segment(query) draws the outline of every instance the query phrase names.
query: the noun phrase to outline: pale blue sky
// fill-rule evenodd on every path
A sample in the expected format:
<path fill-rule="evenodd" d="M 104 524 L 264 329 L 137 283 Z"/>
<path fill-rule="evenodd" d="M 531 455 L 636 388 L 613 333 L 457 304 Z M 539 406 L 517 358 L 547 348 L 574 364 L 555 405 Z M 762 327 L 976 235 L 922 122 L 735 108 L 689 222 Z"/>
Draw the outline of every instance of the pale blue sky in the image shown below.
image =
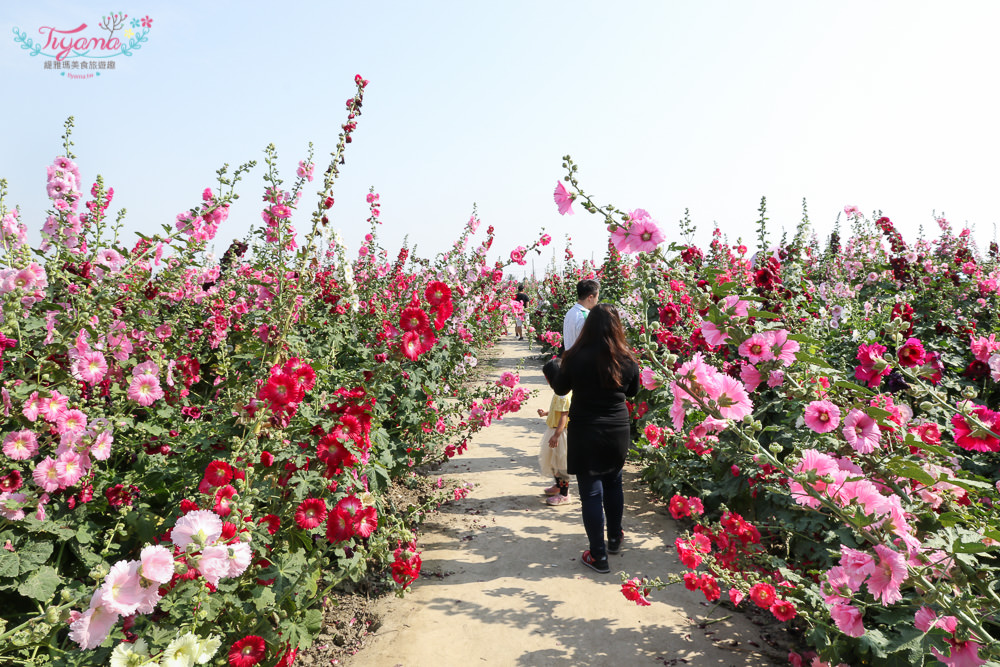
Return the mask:
<path fill-rule="evenodd" d="M 87 183 L 99 171 L 116 190 L 115 207 L 128 207 L 127 229 L 151 231 L 197 203 L 219 166 L 260 158 L 267 143 L 276 143 L 287 181 L 312 140 L 320 162 L 333 149 L 356 72 L 371 80 L 363 114 L 337 188 L 333 221 L 354 250 L 364 232 L 368 186 L 382 193 L 383 243 L 394 252 L 408 233 L 422 256 L 447 249 L 477 202 L 483 223 L 497 227 L 497 251 L 531 242 L 542 224 L 557 241 L 571 234 L 578 256 L 603 256 L 605 233 L 594 216 L 559 217 L 551 197 L 566 152 L 578 161 L 583 186 L 604 202 L 647 209 L 672 239 L 687 206 L 704 243 L 715 220 L 730 238 L 752 239 L 760 196 L 767 195 L 774 239 L 799 221 L 803 196 L 817 231 L 826 235 L 845 204 L 885 211 L 909 237 L 921 225 L 935 233 L 932 211 L 975 225 L 980 242 L 992 238 L 1000 213 L 996 192 L 1000 135 L 997 125 L 1000 4 L 989 2 L 758 2 L 711 0 L 676 2 L 132 2 L 113 7 L 102 2 L 2 2 L 0 75 L 5 87 L 0 175 L 9 181 L 8 205 L 20 204 L 32 229 L 39 228 L 45 211 L 44 168 L 59 152 L 64 117 L 76 116 L 75 153 Z M 94 26 L 110 8 L 154 20 L 147 45 L 97 80 L 71 81 L 49 70 L 14 44 L 12 28 Z M 259 220 L 262 164 L 239 189 L 243 196 L 217 238 L 219 252 Z M 296 220 L 303 229 L 312 201 Z"/>

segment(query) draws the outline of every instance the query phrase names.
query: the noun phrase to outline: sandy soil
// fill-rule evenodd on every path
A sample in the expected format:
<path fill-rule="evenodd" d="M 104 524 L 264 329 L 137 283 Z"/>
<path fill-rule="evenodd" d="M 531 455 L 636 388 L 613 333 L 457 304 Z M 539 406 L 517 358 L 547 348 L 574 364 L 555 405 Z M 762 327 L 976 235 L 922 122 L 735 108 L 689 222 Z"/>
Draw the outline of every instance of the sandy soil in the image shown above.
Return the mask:
<path fill-rule="evenodd" d="M 704 624 L 705 618 L 724 619 L 734 612 L 707 604 L 701 594 L 676 585 L 651 595 L 652 606 L 638 607 L 621 596 L 619 570 L 634 576 L 662 576 L 682 570 L 672 545 L 680 529 L 663 506 L 648 495 L 632 467 L 626 469 L 625 545 L 622 553 L 611 557 L 612 574 L 598 574 L 580 564 L 581 553 L 587 546 L 577 499 L 558 507 L 546 506 L 542 490 L 551 483 L 536 470 L 539 439 L 546 426 L 535 410 L 548 407 L 550 396 L 537 360 L 531 357 L 526 344 L 509 338 L 501 342 L 495 373 L 521 366 L 521 384 L 540 391 L 518 412 L 482 431 L 464 456 L 451 461 L 438 472 L 447 479 L 476 485 L 467 499 L 446 504 L 422 526 L 420 544 L 423 550 L 423 573 L 404 599 L 388 598 L 376 602 L 379 620 L 360 653 L 342 662 L 348 666 L 409 667 L 464 665 L 574 666 L 603 665 L 770 665 L 788 650 L 773 646 L 777 630 L 738 613 L 725 620 Z"/>

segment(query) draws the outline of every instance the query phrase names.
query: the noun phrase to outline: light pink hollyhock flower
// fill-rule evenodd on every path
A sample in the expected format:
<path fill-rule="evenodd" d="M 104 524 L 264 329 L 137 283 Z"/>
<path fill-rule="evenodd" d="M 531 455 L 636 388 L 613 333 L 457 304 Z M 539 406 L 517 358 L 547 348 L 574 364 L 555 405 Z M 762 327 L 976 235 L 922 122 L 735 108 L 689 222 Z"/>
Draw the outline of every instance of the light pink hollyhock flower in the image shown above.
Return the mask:
<path fill-rule="evenodd" d="M 742 383 L 738 380 L 727 375 L 718 373 L 707 388 L 709 398 L 716 401 L 719 406 L 719 412 L 723 418 L 737 421 L 741 420 L 752 412 L 752 404 Z"/>
<path fill-rule="evenodd" d="M 210 585 L 217 586 L 221 578 L 228 576 L 229 566 L 229 551 L 226 545 L 207 546 L 202 550 L 201 554 L 196 560 L 196 568 Z"/>
<path fill-rule="evenodd" d="M 878 545 L 874 547 L 879 559 L 874 571 L 868 581 L 867 585 L 870 593 L 874 596 L 882 600 L 883 604 L 889 605 L 902 599 L 900 587 L 907 577 L 907 568 L 904 557 L 899 553 L 890 548 L 883 545 Z"/>
<path fill-rule="evenodd" d="M 848 205 L 844 207 L 844 212 L 846 216 L 853 218 L 860 217 L 860 211 L 858 207 L 853 205 Z"/>
<path fill-rule="evenodd" d="M 99 588 L 92 596 L 89 610 L 71 619 L 69 638 L 78 644 L 80 648 L 90 650 L 98 647 L 107 637 L 120 616 L 104 604 L 103 593 L 103 588 Z"/>
<path fill-rule="evenodd" d="M 97 460 L 106 460 L 110 457 L 111 449 L 113 442 L 113 437 L 110 431 L 105 430 L 96 436 L 90 448 L 90 455 Z"/>
<path fill-rule="evenodd" d="M 27 460 L 33 457 L 38 451 L 38 445 L 36 433 L 30 430 L 25 429 L 8 434 L 4 439 L 2 449 L 4 454 L 9 458 L 13 460 Z"/>
<path fill-rule="evenodd" d="M 987 661 L 979 657 L 980 644 L 972 640 L 961 642 L 950 638 L 945 640 L 950 648 L 949 655 L 945 656 L 935 647 L 930 648 L 931 653 L 947 667 L 978 667 L 986 663 Z"/>
<path fill-rule="evenodd" d="M 136 612 L 137 608 L 145 596 L 141 586 L 138 570 L 140 562 L 132 560 L 130 561 L 119 561 L 113 565 L 102 586 L 104 606 L 121 615 L 129 615 Z"/>
<path fill-rule="evenodd" d="M 140 555 L 140 575 L 147 580 L 159 584 L 166 584 L 174 576 L 175 564 L 171 550 L 159 545 L 150 545 L 143 548 Z"/>
<path fill-rule="evenodd" d="M 729 335 L 726 331 L 719 329 L 714 323 L 707 321 L 703 321 L 701 327 L 701 331 L 703 336 L 708 344 L 714 347 L 724 344 L 729 339 Z"/>
<path fill-rule="evenodd" d="M 160 341 L 164 341 L 170 338 L 173 332 L 172 327 L 168 324 L 163 324 L 155 328 L 154 333 Z"/>
<path fill-rule="evenodd" d="M 108 248 L 99 250 L 96 254 L 95 259 L 96 263 L 106 266 L 113 271 L 118 271 L 124 266 L 125 261 L 120 253 L 113 249 Z"/>
<path fill-rule="evenodd" d="M 25 494 L 17 492 L 5 492 L 0 493 L 0 516 L 12 521 L 17 521 L 21 520 L 25 517 L 24 506 L 27 497 Z"/>
<path fill-rule="evenodd" d="M 157 400 L 163 397 L 164 393 L 159 383 L 157 376 L 148 374 L 142 374 L 134 377 L 126 392 L 129 399 L 136 401 L 140 405 L 146 407 L 151 405 Z"/>
<path fill-rule="evenodd" d="M 988 337 L 977 337 L 970 334 L 970 348 L 975 358 L 980 362 L 987 363 L 991 354 L 1000 350 L 1000 341 L 996 341 L 996 334 L 992 334 Z"/>
<path fill-rule="evenodd" d="M 82 411 L 75 409 L 64 410 L 59 416 L 56 422 L 56 426 L 59 433 L 63 434 L 67 433 L 76 435 L 81 434 L 86 430 L 87 422 L 87 417 Z"/>
<path fill-rule="evenodd" d="M 35 467 L 32 473 L 33 481 L 47 493 L 54 492 L 60 488 L 56 463 L 51 457 L 47 456 Z"/>
<path fill-rule="evenodd" d="M 849 636 L 854 637 L 861 637 L 865 632 L 863 624 L 861 611 L 849 604 L 843 603 L 835 604 L 830 607 L 830 614 L 835 623 L 840 631 Z"/>
<path fill-rule="evenodd" d="M 722 300 L 721 309 L 726 312 L 733 309 L 733 315 L 740 317 L 748 317 L 748 302 L 741 300 L 737 295 L 729 295 Z"/>
<path fill-rule="evenodd" d="M 637 220 L 630 225 L 629 230 L 629 235 L 632 239 L 631 244 L 631 248 L 633 252 L 652 252 L 664 241 L 666 237 L 652 219 L 647 217 L 646 219 Z"/>
<path fill-rule="evenodd" d="M 231 578 L 241 575 L 247 568 L 251 562 L 252 558 L 252 551 L 249 543 L 240 542 L 231 545 L 227 545 L 228 551 L 228 569 L 225 576 Z"/>
<path fill-rule="evenodd" d="M 106 375 L 108 367 L 105 357 L 99 351 L 89 351 L 78 357 L 73 364 L 73 375 L 78 379 L 92 385 L 99 383 Z"/>
<path fill-rule="evenodd" d="M 852 409 L 844 420 L 843 435 L 852 448 L 859 453 L 864 454 L 870 453 L 880 446 L 880 430 L 875 419 L 858 409 Z"/>
<path fill-rule="evenodd" d="M 630 249 L 631 243 L 628 229 L 620 225 L 612 229 L 609 225 L 608 229 L 610 233 L 612 243 L 616 249 L 621 253 L 628 253 L 632 251 Z"/>
<path fill-rule="evenodd" d="M 152 375 L 158 377 L 159 371 L 157 364 L 153 361 L 149 360 L 136 365 L 132 370 L 131 373 L 133 377 L 141 375 Z"/>
<path fill-rule="evenodd" d="M 952 616 L 946 616 L 939 619 L 933 609 L 924 605 L 915 613 L 914 626 L 922 632 L 928 632 L 935 627 L 939 627 L 952 634 L 957 627 L 957 618 Z"/>
<path fill-rule="evenodd" d="M 832 491 L 835 500 L 843 507 L 860 506 L 865 514 L 870 516 L 881 515 L 890 510 L 889 500 L 881 494 L 877 486 L 869 480 L 865 479 L 858 480 L 846 481 L 835 486 L 828 487 L 828 491 Z M 846 472 L 840 476 L 846 478 Z"/>
<path fill-rule="evenodd" d="M 762 361 L 769 361 L 775 358 L 771 348 L 773 342 L 771 336 L 766 333 L 755 333 L 741 344 L 738 349 L 738 353 L 742 356 L 747 358 L 752 364 L 756 364 Z"/>
<path fill-rule="evenodd" d="M 654 390 L 660 385 L 656 378 L 655 371 L 645 366 L 640 372 L 640 382 L 645 389 L 650 390 Z"/>
<path fill-rule="evenodd" d="M 761 373 L 753 365 L 745 364 L 740 368 L 740 376 L 745 385 L 747 391 L 752 392 L 761 384 L 762 380 Z"/>
<path fill-rule="evenodd" d="M 874 573 L 875 567 L 874 559 L 870 554 L 847 547 L 842 545 L 840 566 L 846 578 L 848 586 L 852 592 L 857 592 L 869 577 Z"/>
<path fill-rule="evenodd" d="M 840 410 L 836 405 L 826 400 L 814 401 L 806 406 L 804 415 L 805 423 L 810 429 L 817 433 L 825 433 L 833 430 L 840 424 Z"/>
<path fill-rule="evenodd" d="M 200 546 L 214 543 L 222 535 L 222 520 L 218 515 L 208 510 L 195 510 L 179 518 L 171 532 L 171 542 L 176 546 L 182 549 L 193 542 Z"/>
<path fill-rule="evenodd" d="M 803 450 L 802 459 L 793 470 L 794 473 L 800 473 L 814 471 L 817 477 L 833 476 L 841 471 L 836 461 L 830 456 L 815 450 Z M 806 492 L 801 483 L 793 480 L 789 482 L 789 489 L 792 497 L 796 503 L 813 508 L 819 507 L 821 502 Z M 821 493 L 825 491 L 828 484 L 820 479 L 810 485 L 815 490 Z"/>
<path fill-rule="evenodd" d="M 75 485 L 82 477 L 85 472 L 84 460 L 74 451 L 66 451 L 59 455 L 55 463 L 55 468 L 60 488 L 68 488 Z"/>
<path fill-rule="evenodd" d="M 771 336 L 772 347 L 772 351 L 774 358 L 780 360 L 786 367 L 791 365 L 795 360 L 795 355 L 801 347 L 797 341 L 788 339 L 788 331 L 782 329 L 769 332 Z"/>
<path fill-rule="evenodd" d="M 557 205 L 560 215 L 573 214 L 571 206 L 574 199 L 574 195 L 570 194 L 561 181 L 558 181 L 554 193 L 554 200 Z"/>

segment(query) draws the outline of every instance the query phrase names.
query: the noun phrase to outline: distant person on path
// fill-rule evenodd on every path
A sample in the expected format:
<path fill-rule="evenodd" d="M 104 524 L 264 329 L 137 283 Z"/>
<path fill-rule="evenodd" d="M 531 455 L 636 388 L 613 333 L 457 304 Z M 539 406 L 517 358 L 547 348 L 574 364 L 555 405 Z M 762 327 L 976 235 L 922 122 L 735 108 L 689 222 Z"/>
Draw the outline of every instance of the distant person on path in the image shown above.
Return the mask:
<path fill-rule="evenodd" d="M 580 280 L 577 285 L 577 302 L 569 309 L 564 317 L 563 328 L 563 351 L 569 350 L 577 340 L 582 329 L 588 313 L 598 302 L 599 296 L 599 283 L 595 280 Z"/>
<path fill-rule="evenodd" d="M 527 307 L 530 301 L 529 297 L 525 292 L 525 284 L 521 283 L 518 287 L 518 291 L 514 299 L 522 304 L 523 313 L 519 316 L 515 318 L 515 333 L 519 340 L 524 340 L 523 333 L 523 329 L 526 317 Z"/>
<path fill-rule="evenodd" d="M 545 490 L 547 504 L 553 506 L 562 505 L 569 501 L 569 474 L 567 470 L 567 438 L 566 431 L 571 397 L 553 394 L 548 411 L 538 409 L 539 417 L 546 417 L 547 429 L 543 435 L 540 445 L 539 463 L 542 474 L 554 478 L 556 483 Z M 543 366 L 543 373 L 547 381 L 551 384 L 555 376 L 559 371 L 559 362 L 553 358 Z"/>
<path fill-rule="evenodd" d="M 591 309 L 575 344 L 567 348 L 552 386 L 557 395 L 572 392 L 567 433 L 568 455 L 567 460 L 568 472 L 576 475 L 584 525 L 590 548 L 581 555 L 583 564 L 600 573 L 610 572 L 608 554 L 620 553 L 624 536 L 622 525 L 624 506 L 622 471 L 630 441 L 630 418 L 624 398 L 636 395 L 639 385 L 639 367 L 628 346 L 618 311 L 610 304 L 597 304 Z M 604 540 L 605 520 L 607 524 L 608 545 Z"/>

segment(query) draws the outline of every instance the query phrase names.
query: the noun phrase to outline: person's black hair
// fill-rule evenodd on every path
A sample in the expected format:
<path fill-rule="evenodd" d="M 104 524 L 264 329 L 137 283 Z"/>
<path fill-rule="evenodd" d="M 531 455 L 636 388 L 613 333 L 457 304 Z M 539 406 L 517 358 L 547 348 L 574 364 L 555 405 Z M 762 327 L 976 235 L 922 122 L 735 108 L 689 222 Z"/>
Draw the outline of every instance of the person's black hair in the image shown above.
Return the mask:
<path fill-rule="evenodd" d="M 599 293 L 600 286 L 597 280 L 589 279 L 578 281 L 577 288 L 577 297 L 578 301 L 583 300 L 591 296 Z"/>
<path fill-rule="evenodd" d="M 629 360 L 634 362 L 635 358 L 627 342 L 617 309 L 612 304 L 600 303 L 590 310 L 576 343 L 563 355 L 563 363 L 570 363 L 571 359 L 582 349 L 592 345 L 598 347 L 597 366 L 602 387 L 609 389 L 616 389 L 622 385 L 624 365 Z"/>
<path fill-rule="evenodd" d="M 543 367 L 542 372 L 547 382 L 551 385 L 558 373 L 560 368 L 560 362 L 558 358 L 551 358 Z"/>

